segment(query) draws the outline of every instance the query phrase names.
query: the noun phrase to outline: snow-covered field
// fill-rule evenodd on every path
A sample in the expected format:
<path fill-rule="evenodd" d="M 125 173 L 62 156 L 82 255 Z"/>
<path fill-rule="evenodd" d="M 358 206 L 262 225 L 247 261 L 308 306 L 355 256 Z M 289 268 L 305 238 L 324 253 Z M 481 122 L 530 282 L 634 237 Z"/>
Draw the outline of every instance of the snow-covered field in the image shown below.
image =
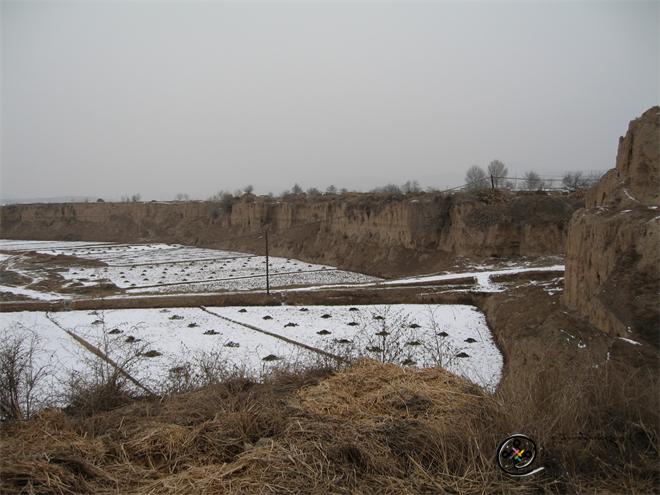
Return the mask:
<path fill-rule="evenodd" d="M 91 243 L 52 241 L 22 241 L 0 240 L 0 250 L 13 251 L 35 250 L 39 253 L 53 255 L 67 255 L 104 262 L 108 266 L 98 267 L 73 267 L 60 272 L 69 287 L 91 287 L 103 281 L 109 281 L 130 293 L 193 293 L 227 290 L 258 290 L 266 288 L 266 257 L 243 253 L 169 244 L 125 244 Z M 277 257 L 269 257 L 270 283 L 272 288 L 296 285 L 316 285 L 371 282 L 379 279 L 358 273 L 343 271 L 331 266 L 307 263 L 299 260 Z"/>
<path fill-rule="evenodd" d="M 34 250 L 40 253 L 52 255 L 60 254 L 101 261 L 108 266 L 98 267 L 70 267 L 58 273 L 66 280 L 65 286 L 73 288 L 93 287 L 108 280 L 128 294 L 155 294 L 208 293 L 222 291 L 266 290 L 266 257 L 244 253 L 201 248 L 171 244 L 124 244 L 80 242 L 0 240 L 0 249 L 8 252 Z M 467 264 L 469 271 L 446 272 L 384 281 L 377 278 L 353 272 L 339 270 L 331 266 L 307 263 L 299 260 L 270 256 L 269 261 L 270 287 L 294 291 L 305 291 L 335 288 L 384 287 L 424 283 L 445 282 L 467 278 L 474 279 L 472 286 L 451 289 L 458 291 L 498 292 L 506 289 L 503 284 L 492 281 L 495 276 L 540 271 L 564 272 L 564 265 L 557 263 L 560 259 L 545 260 L 545 265 L 535 266 L 535 260 L 521 260 L 495 264 Z M 25 287 L 0 287 L 0 291 L 47 300 L 72 297 L 53 293 L 43 294 Z M 37 275 L 9 266 L 12 270 L 34 279 Z M 15 265 L 5 253 L 0 260 L 0 264 Z"/>
<path fill-rule="evenodd" d="M 498 384 L 502 370 L 502 357 L 493 341 L 483 315 L 473 307 L 461 305 L 412 305 L 366 306 L 292 306 L 138 309 L 98 311 L 0 313 L 0 327 L 12 335 L 38 336 L 38 362 L 53 371 L 39 393 L 42 399 L 61 393 L 71 372 L 90 373 L 90 364 L 99 360 L 66 333 L 65 329 L 84 339 L 121 364 L 143 385 L 154 390 L 163 388 L 179 369 L 193 369 L 206 359 L 221 359 L 226 370 L 240 369 L 257 376 L 274 366 L 312 364 L 328 358 L 301 345 L 305 345 L 342 357 L 366 356 L 403 365 L 426 367 L 441 366 L 491 390 Z"/>
<path fill-rule="evenodd" d="M 422 367 L 441 366 L 488 388 L 493 388 L 499 382 L 502 366 L 502 357 L 493 340 L 483 314 L 474 307 L 466 305 L 437 305 L 398 304 L 394 305 L 320 306 L 234 307 L 207 308 L 211 311 L 232 320 L 252 325 L 302 343 L 339 355 L 362 355 L 395 363 L 415 365 Z"/>
<path fill-rule="evenodd" d="M 82 373 L 86 372 L 86 358 L 90 357 L 89 352 L 82 347 L 69 335 L 63 331 L 47 318 L 47 314 L 43 312 L 19 312 L 15 313 L 0 313 L 0 347 L 5 349 L 19 338 L 26 344 L 23 349 L 33 348 L 32 361 L 32 368 L 36 374 L 39 370 L 43 370 L 44 378 L 37 380 L 34 395 L 36 399 L 35 407 L 39 408 L 50 403 L 58 405 L 64 405 L 63 396 L 66 390 L 66 385 L 72 373 L 77 372 Z"/>
<path fill-rule="evenodd" d="M 52 313 L 52 317 L 63 327 L 82 337 L 90 343 L 115 356 L 117 362 L 122 362 L 139 350 L 145 353 L 155 350 L 158 355 L 141 358 L 130 366 L 132 375 L 145 386 L 156 390 L 167 379 L 171 370 L 191 362 L 209 352 L 220 356 L 231 370 L 241 369 L 256 376 L 278 362 L 311 362 L 314 357 L 309 351 L 275 338 L 223 320 L 198 308 L 171 308 L 167 309 L 139 309 L 99 311 L 79 311 Z M 270 361 L 263 359 L 272 355 L 279 359 Z"/>

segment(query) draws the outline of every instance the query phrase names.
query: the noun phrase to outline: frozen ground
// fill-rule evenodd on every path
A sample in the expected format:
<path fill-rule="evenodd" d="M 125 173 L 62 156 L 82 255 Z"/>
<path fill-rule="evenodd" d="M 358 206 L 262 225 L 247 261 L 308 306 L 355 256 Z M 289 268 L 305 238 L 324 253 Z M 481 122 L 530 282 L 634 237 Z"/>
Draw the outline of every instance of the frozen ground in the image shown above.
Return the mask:
<path fill-rule="evenodd" d="M 455 291 L 500 292 L 506 290 L 504 284 L 494 282 L 491 278 L 502 275 L 508 275 L 527 272 L 554 272 L 563 273 L 565 269 L 564 265 L 548 265 L 532 267 L 522 266 L 514 268 L 490 270 L 448 273 L 416 276 L 368 283 L 348 284 L 336 284 L 321 286 L 311 286 L 289 289 L 287 290 L 291 291 L 321 290 L 330 288 L 375 287 L 409 285 L 424 283 L 443 282 L 468 278 L 474 278 L 474 283 L 469 289 L 451 289 Z"/>
<path fill-rule="evenodd" d="M 36 399 L 35 408 L 40 408 L 49 404 L 64 405 L 63 396 L 65 392 L 67 383 L 73 372 L 86 372 L 86 358 L 90 357 L 90 353 L 82 347 L 70 336 L 59 328 L 49 320 L 45 312 L 19 312 L 15 313 L 0 313 L 0 338 L 4 346 L 18 338 L 27 343 L 33 342 L 33 351 L 32 362 L 34 371 L 43 370 L 45 378 L 38 380 L 34 393 Z"/>
<path fill-rule="evenodd" d="M 227 369 L 234 370 L 240 369 L 257 376 L 264 370 L 283 360 L 289 363 L 311 362 L 314 356 L 308 351 L 278 339 L 223 320 L 198 308 L 172 308 L 168 309 L 144 309 L 112 310 L 101 312 L 78 311 L 53 313 L 52 317 L 63 327 L 74 332 L 99 348 L 108 350 L 110 355 L 115 355 L 116 361 L 121 362 L 138 352 L 156 351 L 159 355 L 139 358 L 139 362 L 130 365 L 130 373 L 147 387 L 156 390 L 170 377 L 170 371 L 211 353 L 227 362 Z M 263 359 L 271 355 L 279 359 L 270 361 Z"/>
<path fill-rule="evenodd" d="M 18 295 L 21 296 L 25 296 L 32 299 L 36 299 L 46 301 L 54 301 L 62 299 L 64 297 L 60 294 L 52 293 L 53 292 L 38 291 L 21 287 L 17 287 L 4 285 L 0 285 L 0 292 Z"/>
<path fill-rule="evenodd" d="M 51 255 L 66 255 L 103 262 L 107 266 L 93 267 L 68 265 L 57 270 L 64 292 L 70 290 L 84 296 L 87 291 L 110 282 L 122 290 L 122 296 L 134 294 L 197 294 L 223 291 L 266 290 L 266 270 L 265 257 L 243 253 L 169 244 L 122 244 L 81 242 L 0 240 L 0 249 L 8 253 L 30 251 Z M 470 277 L 475 282 L 450 290 L 459 291 L 499 292 L 505 290 L 505 284 L 493 282 L 493 277 L 533 271 L 550 271 L 563 272 L 565 266 L 556 262 L 560 259 L 523 259 L 515 261 L 500 261 L 495 264 L 472 264 L 464 260 L 457 265 L 458 272 L 433 274 L 384 281 L 367 275 L 339 270 L 331 266 L 314 264 L 287 258 L 269 257 L 270 287 L 286 290 L 319 290 L 331 288 L 380 287 L 439 282 L 445 283 Z M 33 290 L 29 285 L 23 287 L 2 283 L 0 292 L 25 296 L 35 299 L 50 300 L 73 297 L 69 294 L 58 294 L 51 288 L 50 292 Z M 43 274 L 36 269 L 31 271 L 22 267 L 20 260 L 5 254 L 0 259 L 0 264 L 21 275 L 32 279 L 31 285 L 38 282 Z"/>
<path fill-rule="evenodd" d="M 475 289 L 481 292 L 499 292 L 504 290 L 503 286 L 492 281 L 491 277 L 499 275 L 507 275 L 527 272 L 544 271 L 553 271 L 562 272 L 566 269 L 564 265 L 553 265 L 551 266 L 537 267 L 529 268 L 519 267 L 507 269 L 479 271 L 422 276 L 393 280 L 382 282 L 383 285 L 401 285 L 442 281 L 447 281 L 467 277 L 474 277 L 477 282 Z"/>
<path fill-rule="evenodd" d="M 257 290 L 266 288 L 266 257 L 243 253 L 168 244 L 91 244 L 75 242 L 70 246 L 63 242 L 0 240 L 0 250 L 13 251 L 35 250 L 39 253 L 51 255 L 66 255 L 101 261 L 108 265 L 101 267 L 72 267 L 58 272 L 67 282 L 66 287 L 91 287 L 108 280 L 128 293 L 192 293 L 226 290 Z M 295 285 L 351 283 L 362 283 L 380 280 L 363 274 L 338 270 L 332 266 L 313 264 L 289 258 L 269 257 L 270 287 L 282 287 Z"/>
<path fill-rule="evenodd" d="M 250 324 L 266 330 L 338 355 L 365 356 L 399 364 L 408 364 L 424 367 L 441 366 L 487 388 L 494 388 L 500 380 L 503 358 L 494 343 L 483 314 L 473 307 L 465 305 L 428 305 L 400 304 L 394 305 L 325 306 L 234 307 L 207 308 L 213 312 L 239 322 Z"/>
<path fill-rule="evenodd" d="M 473 307 L 461 305 L 402 305 L 372 306 L 291 306 L 200 308 L 138 309 L 98 311 L 75 311 L 50 313 L 51 322 L 44 312 L 0 313 L 0 327 L 25 336 L 37 335 L 40 340 L 40 362 L 47 363 L 54 373 L 42 394 L 61 391 L 71 371 L 85 372 L 98 359 L 62 330 L 72 331 L 124 366 L 128 372 L 148 388 L 158 390 L 175 377 L 177 372 L 211 357 L 221 359 L 228 370 L 240 369 L 257 376 L 273 366 L 317 363 L 327 358 L 298 344 L 302 344 L 343 357 L 366 356 L 402 365 L 441 366 L 489 389 L 493 389 L 501 379 L 502 357 L 493 341 L 483 315 Z"/>

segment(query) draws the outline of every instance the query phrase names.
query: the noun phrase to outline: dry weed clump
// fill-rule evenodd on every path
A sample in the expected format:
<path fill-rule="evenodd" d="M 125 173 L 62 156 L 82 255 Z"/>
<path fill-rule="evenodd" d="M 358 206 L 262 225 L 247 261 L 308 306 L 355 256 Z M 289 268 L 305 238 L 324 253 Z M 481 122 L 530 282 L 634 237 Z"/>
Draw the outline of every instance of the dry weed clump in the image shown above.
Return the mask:
<path fill-rule="evenodd" d="M 464 415 L 478 404 L 485 394 L 476 386 L 459 377 L 439 368 L 418 369 L 401 367 L 393 364 L 383 364 L 369 360 L 362 360 L 344 372 L 331 377 L 314 387 L 302 390 L 298 395 L 300 407 L 315 414 L 325 415 L 338 419 L 349 419 L 353 421 L 367 420 L 387 416 L 444 418 L 448 423 Z"/>
<path fill-rule="evenodd" d="M 3 426 L 0 450 L 2 454 L 0 464 L 0 493 L 91 493 L 100 489 L 109 489 L 118 485 L 116 478 L 102 466 L 107 450 L 102 439 L 85 437 L 76 432 L 73 420 L 61 411 L 49 410 L 37 415 L 33 421 L 15 423 Z"/>
<path fill-rule="evenodd" d="M 328 370 L 279 371 L 258 383 L 241 376 L 192 392 L 142 401 L 91 416 L 49 410 L 30 421 L 4 424 L 0 435 L 0 493 L 66 494 L 71 493 L 183 494 L 268 493 L 464 494 L 483 493 L 652 493 L 657 487 L 657 437 L 649 407 L 640 405 L 644 392 L 633 393 L 631 384 L 620 373 L 597 380 L 595 375 L 551 388 L 542 386 L 547 379 L 560 380 L 560 376 L 541 375 L 520 380 L 519 387 L 504 385 L 494 396 L 441 369 L 410 369 L 363 359 L 344 370 L 329 374 Z M 531 479 L 514 480 L 505 476 L 493 462 L 497 442 L 521 426 L 536 438 L 542 449 L 540 462 L 547 470 Z M 623 434 L 615 443 L 562 439 L 557 436 L 575 434 L 579 429 L 591 435 L 615 430 Z"/>

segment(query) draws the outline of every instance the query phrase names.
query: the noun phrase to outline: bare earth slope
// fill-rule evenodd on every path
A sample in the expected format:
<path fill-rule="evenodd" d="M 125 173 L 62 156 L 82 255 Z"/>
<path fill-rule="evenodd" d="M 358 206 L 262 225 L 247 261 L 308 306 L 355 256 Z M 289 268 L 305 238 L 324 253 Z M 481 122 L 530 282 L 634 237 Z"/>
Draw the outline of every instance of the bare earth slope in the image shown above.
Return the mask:
<path fill-rule="evenodd" d="M 601 330 L 617 336 L 636 335 L 657 346 L 660 326 L 659 298 L 660 286 L 660 166 L 659 161 L 660 107 L 653 107 L 631 123 L 627 135 L 620 140 L 616 168 L 610 171 L 586 196 L 587 208 L 577 212 L 571 220 L 566 251 L 566 285 L 564 303 Z"/>

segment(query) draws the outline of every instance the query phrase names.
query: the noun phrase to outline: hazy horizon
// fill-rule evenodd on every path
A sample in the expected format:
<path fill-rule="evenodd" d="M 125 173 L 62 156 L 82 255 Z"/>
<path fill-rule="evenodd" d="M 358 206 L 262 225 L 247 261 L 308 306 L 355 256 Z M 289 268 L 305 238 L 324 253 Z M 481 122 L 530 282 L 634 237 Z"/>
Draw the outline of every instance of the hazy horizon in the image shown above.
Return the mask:
<path fill-rule="evenodd" d="M 461 185 L 470 165 L 486 166 L 492 159 L 501 159 L 515 176 L 530 170 L 555 178 L 570 170 L 603 171 L 614 166 L 618 137 L 625 134 L 629 121 L 660 101 L 660 8 L 658 2 L 458 3 L 216 3 L 98 2 L 2 2 L 2 15 L 0 198 L 101 197 L 110 200 L 139 192 L 144 200 L 170 200 L 179 192 L 201 200 L 222 189 L 232 191 L 252 183 L 257 194 L 279 193 L 295 184 L 324 190 L 329 184 L 358 191 L 415 179 L 423 186 L 443 188 Z"/>

